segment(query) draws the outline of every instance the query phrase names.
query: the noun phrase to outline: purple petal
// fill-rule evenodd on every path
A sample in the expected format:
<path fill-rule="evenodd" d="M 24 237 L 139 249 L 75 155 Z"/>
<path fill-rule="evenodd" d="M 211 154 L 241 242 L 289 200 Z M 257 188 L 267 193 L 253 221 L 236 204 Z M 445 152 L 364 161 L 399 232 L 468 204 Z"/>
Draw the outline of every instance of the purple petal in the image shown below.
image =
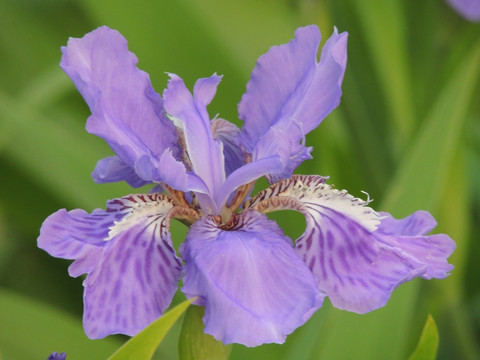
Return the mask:
<path fill-rule="evenodd" d="M 223 146 L 223 153 L 225 160 L 225 168 L 226 176 L 230 175 L 232 172 L 245 164 L 245 158 L 242 150 L 240 146 L 238 146 L 235 140 L 238 135 L 240 131 L 237 126 L 223 119 L 216 119 L 212 121 L 212 130 L 214 137 L 218 139 L 222 142 Z"/>
<path fill-rule="evenodd" d="M 69 268 L 70 276 L 77 276 L 88 273 L 84 283 L 84 326 L 86 334 L 92 339 L 101 338 L 114 333 L 120 333 L 133 336 L 161 315 L 169 305 L 176 290 L 181 271 L 181 264 L 173 249 L 169 232 L 169 212 L 173 207 L 172 201 L 164 195 L 156 194 L 139 194 L 109 201 L 106 210 L 95 209 L 91 215 L 79 209 L 68 212 L 61 210 L 49 217 L 43 224 L 37 245 L 54 256 L 70 259 L 76 259 Z"/>
<path fill-rule="evenodd" d="M 278 174 L 286 167 L 289 161 L 289 155 L 285 150 L 283 145 L 290 142 L 289 136 L 282 131 L 271 128 L 257 145 L 252 155 L 254 160 L 237 169 L 230 174 L 216 195 L 215 200 L 219 208 L 223 207 L 231 194 L 240 186 L 254 181 L 263 176 L 269 177 L 269 174 Z"/>
<path fill-rule="evenodd" d="M 96 166 L 92 174 L 92 177 L 96 183 L 107 183 L 114 182 L 125 181 L 131 186 L 136 188 L 150 183 L 150 181 L 146 181 L 139 177 L 133 168 L 124 163 L 119 157 L 115 156 L 111 156 L 98 161 Z"/>
<path fill-rule="evenodd" d="M 278 169 L 283 168 L 284 164 L 278 155 L 267 157 L 257 160 L 256 160 L 241 167 L 231 173 L 217 193 L 215 199 L 218 208 L 222 209 L 229 197 L 238 187 L 256 180 L 262 176 L 279 171 Z"/>
<path fill-rule="evenodd" d="M 182 246 L 181 251 L 186 264 L 183 291 L 189 298 L 197 296 L 196 304 L 205 306 L 205 332 L 226 344 L 234 342 L 250 346 L 255 346 L 269 342 L 283 343 L 287 335 L 306 322 L 311 315 L 321 306 L 324 295 L 316 288 L 316 279 L 295 252 L 291 240 L 285 236 L 277 224 L 258 212 L 248 211 L 236 216 L 230 229 L 221 229 L 211 217 L 197 221 L 189 230 L 186 241 Z"/>
<path fill-rule="evenodd" d="M 272 183 L 276 182 L 284 178 L 290 177 L 296 168 L 305 160 L 312 158 L 310 154 L 313 148 L 305 146 L 297 142 L 293 142 L 289 134 L 272 126 L 258 142 L 253 152 L 252 157 L 254 161 L 260 159 L 269 158 L 279 156 L 283 164 L 282 168 L 277 168 L 274 170 L 265 174 L 269 182 Z"/>
<path fill-rule="evenodd" d="M 346 65 L 346 45 L 347 33 L 338 34 L 336 29 L 331 37 L 327 41 L 322 51 L 320 62 L 316 61 L 320 38 L 320 34 L 317 26 L 310 26 L 296 30 L 296 38 L 285 45 L 273 47 L 264 55 L 260 57 L 247 86 L 247 90 L 239 105 L 239 116 L 245 122 L 238 140 L 245 147 L 247 151 L 252 152 L 263 135 L 272 127 L 283 131 L 289 135 L 292 144 L 302 143 L 305 135 L 319 125 L 322 120 L 339 104 L 341 93 L 341 85 Z M 302 153 L 297 146 L 296 150 L 288 149 L 292 155 Z M 299 164 L 297 157 L 297 164 L 288 167 L 293 168 Z"/>
<path fill-rule="evenodd" d="M 164 91 L 165 107 L 167 113 L 181 123 L 183 128 L 188 155 L 193 167 L 193 172 L 201 178 L 207 186 L 209 190 L 209 194 L 213 196 L 225 179 L 224 160 L 221 142 L 213 138 L 210 121 L 206 107 L 212 99 L 216 91 L 217 86 L 221 79 L 221 76 L 213 75 L 212 77 L 199 79 L 194 86 L 194 92 L 193 96 L 186 87 L 182 79 L 175 75 L 170 73 L 170 80 L 168 84 L 168 88 Z"/>
<path fill-rule="evenodd" d="M 447 0 L 448 3 L 461 15 L 468 20 L 474 22 L 480 21 L 480 0 Z"/>
<path fill-rule="evenodd" d="M 437 278 L 445 278 L 453 268 L 446 260 L 455 248 L 455 244 L 451 238 L 445 234 L 425 235 L 436 226 L 436 220 L 426 211 L 418 211 L 403 219 L 399 220 L 395 219 L 388 213 L 381 213 L 385 217 L 377 230 L 374 234 L 378 240 L 382 243 L 381 247 L 395 248 L 401 257 L 413 262 L 419 262 L 424 267 L 422 272 L 421 277 L 426 279 Z"/>
<path fill-rule="evenodd" d="M 385 305 L 394 289 L 402 283 L 416 277 L 429 278 L 445 278 L 453 267 L 446 261 L 456 246 L 446 234 L 425 236 L 434 226 L 434 219 L 426 212 L 417 212 L 402 220 L 395 220 L 387 213 L 379 214 L 367 206 L 368 202 L 349 195 L 345 190 L 339 191 L 324 183 L 325 178 L 317 176 L 295 176 L 278 183 L 260 193 L 248 203 L 246 207 L 267 211 L 282 209 L 293 209 L 301 212 L 306 216 L 306 231 L 297 241 L 297 251 L 318 279 L 319 288 L 328 295 L 333 305 L 338 308 L 360 313 L 368 312 Z"/>
<path fill-rule="evenodd" d="M 164 115 L 161 97 L 153 90 L 148 75 L 136 67 L 138 61 L 135 55 L 128 51 L 127 42 L 123 36 L 116 31 L 103 26 L 79 39 L 70 38 L 67 47 L 62 47 L 63 56 L 60 64 L 62 68 L 73 81 L 89 106 L 92 113 L 87 123 L 87 130 L 92 133 L 105 139 L 110 146 L 127 166 L 133 167 L 137 159 L 143 155 L 149 154 L 159 157 L 169 146 L 179 152 L 175 127 Z"/>
<path fill-rule="evenodd" d="M 66 360 L 66 353 L 64 352 L 60 353 L 55 352 L 51 353 L 47 359 L 48 360 Z"/>
<path fill-rule="evenodd" d="M 135 171 L 143 178 L 149 178 L 155 181 L 164 182 L 174 189 L 186 192 L 193 191 L 195 192 L 200 205 L 203 210 L 208 213 L 214 213 L 218 208 L 209 194 L 210 191 L 202 179 L 197 175 L 187 170 L 185 164 L 175 159 L 171 151 L 166 150 L 159 159 L 155 159 L 149 156 L 143 156 L 135 163 Z M 162 170 L 167 169 L 167 171 Z"/>

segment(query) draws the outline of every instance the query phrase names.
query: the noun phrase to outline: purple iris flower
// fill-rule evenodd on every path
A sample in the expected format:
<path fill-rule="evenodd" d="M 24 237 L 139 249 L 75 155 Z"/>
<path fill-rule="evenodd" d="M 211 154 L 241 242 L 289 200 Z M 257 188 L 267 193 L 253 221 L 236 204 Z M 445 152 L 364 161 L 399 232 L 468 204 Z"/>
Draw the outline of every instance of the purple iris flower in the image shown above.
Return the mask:
<path fill-rule="evenodd" d="M 48 360 L 66 360 L 66 353 L 62 352 L 62 353 L 53 352 L 52 355 L 51 353 L 47 359 Z"/>
<path fill-rule="evenodd" d="M 458 13 L 468 20 L 474 22 L 480 22 L 480 0 L 447 0 L 451 7 L 455 9 Z"/>
<path fill-rule="evenodd" d="M 183 293 L 205 308 L 205 331 L 224 343 L 240 343 L 250 347 L 272 342 L 283 343 L 287 335 L 306 322 L 328 296 L 335 307 L 363 314 L 385 305 L 395 287 L 415 277 L 444 278 L 453 267 L 446 260 L 456 246 L 447 235 L 425 235 L 437 225 L 429 212 L 419 211 L 400 221 L 371 209 L 368 202 L 327 185 L 326 177 L 292 174 L 301 162 L 310 158 L 311 147 L 305 147 L 305 135 L 316 127 L 339 104 L 346 61 L 347 34 L 335 32 L 326 42 L 317 61 L 321 33 L 315 25 L 297 29 L 294 39 L 287 44 L 273 47 L 259 59 L 238 108 L 243 124 L 241 129 L 220 118 L 210 118 L 206 108 L 213 98 L 221 78 L 216 74 L 196 81 L 192 94 L 178 75 L 172 74 L 162 97 L 153 90 L 148 75 L 136 67 L 137 59 L 127 48 L 127 41 L 116 31 L 103 26 L 79 39 L 70 39 L 63 51 L 61 67 L 71 78 L 93 112 L 87 122 L 87 131 L 104 138 L 117 155 L 99 161 L 92 175 L 96 182 L 126 181 L 134 187 L 150 183 L 156 185 L 151 193 L 130 195 L 108 201 L 105 210 L 97 209 L 90 213 L 77 209 L 70 211 L 60 210 L 45 219 L 37 245 L 55 257 L 75 260 L 68 269 L 71 276 L 87 275 L 84 281 L 84 329 L 91 339 L 117 333 L 134 335 L 160 316 L 170 303 L 183 275 Z M 300 211 L 306 217 L 306 231 L 295 242 L 287 237 L 277 223 L 267 218 L 265 213 L 287 209 Z M 190 226 L 178 256 L 173 246 L 169 230 L 171 219 L 177 219 Z M 255 181 L 264 175 L 272 186 L 254 196 L 250 196 Z"/>

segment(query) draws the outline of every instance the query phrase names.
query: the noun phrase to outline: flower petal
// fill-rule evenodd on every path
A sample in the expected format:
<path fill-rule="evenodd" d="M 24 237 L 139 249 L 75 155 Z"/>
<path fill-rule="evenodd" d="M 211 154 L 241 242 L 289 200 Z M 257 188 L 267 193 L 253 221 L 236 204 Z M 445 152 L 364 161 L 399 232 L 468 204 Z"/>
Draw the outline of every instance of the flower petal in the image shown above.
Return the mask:
<path fill-rule="evenodd" d="M 394 289 L 402 283 L 416 277 L 429 278 L 445 278 L 453 267 L 446 261 L 456 246 L 447 235 L 440 234 L 427 236 L 424 234 L 434 227 L 434 219 L 426 212 L 417 212 L 402 220 L 396 220 L 386 213 L 378 214 L 367 206 L 368 202 L 351 196 L 345 190 L 339 191 L 324 183 L 326 178 L 318 176 L 302 176 L 298 175 L 275 184 L 249 201 L 245 207 L 265 212 L 282 209 L 292 209 L 302 212 L 306 218 L 306 231 L 297 241 L 297 251 L 318 279 L 319 288 L 328 295 L 333 305 L 339 308 L 359 313 L 365 313 L 385 305 Z"/>
<path fill-rule="evenodd" d="M 451 6 L 453 8 L 461 15 L 468 20 L 474 22 L 480 22 L 480 0 L 446 0 Z"/>
<path fill-rule="evenodd" d="M 212 121 L 211 126 L 213 135 L 223 143 L 223 152 L 225 160 L 225 166 L 226 176 L 230 175 L 232 172 L 245 164 L 245 158 L 242 149 L 235 141 L 236 138 L 240 131 L 237 126 L 223 119 L 217 118 Z"/>
<path fill-rule="evenodd" d="M 136 188 L 150 183 L 150 181 L 146 181 L 139 177 L 133 168 L 124 163 L 119 157 L 115 156 L 112 156 L 105 158 L 98 161 L 94 170 L 92 173 L 92 177 L 96 183 L 105 183 L 114 182 L 125 181 L 131 186 Z"/>
<path fill-rule="evenodd" d="M 170 73 L 170 80 L 168 84 L 168 88 L 164 91 L 165 107 L 168 114 L 173 117 L 182 124 L 188 155 L 192 165 L 193 172 L 201 178 L 207 186 L 212 197 L 216 192 L 225 179 L 224 161 L 222 145 L 219 140 L 214 139 L 211 129 L 210 120 L 206 107 L 212 100 L 221 77 L 216 75 L 206 78 L 199 79 L 194 86 L 194 94 L 192 95 L 185 85 L 182 79 L 176 75 Z"/>
<path fill-rule="evenodd" d="M 236 216 L 231 228 L 221 229 L 212 217 L 199 220 L 189 230 L 186 241 L 180 249 L 186 264 L 183 291 L 189 298 L 197 296 L 196 304 L 205 306 L 205 331 L 224 343 L 240 343 L 250 347 L 272 342 L 282 343 L 287 335 L 303 324 L 322 304 L 324 296 L 317 288 L 315 278 L 295 252 L 291 240 L 285 236 L 277 224 L 258 212 L 248 211 Z"/>
<path fill-rule="evenodd" d="M 221 209 L 226 203 L 230 195 L 240 186 L 256 180 L 262 176 L 272 173 L 283 167 L 283 163 L 278 155 L 274 156 L 266 157 L 249 163 L 237 169 L 231 173 L 217 193 L 215 199 L 217 206 Z"/>
<path fill-rule="evenodd" d="M 267 131 L 273 127 L 288 134 L 293 145 L 303 142 L 305 135 L 319 125 L 322 120 L 339 104 L 341 93 L 341 85 L 346 65 L 346 33 L 338 34 L 336 30 L 323 47 L 320 62 L 316 60 L 318 48 L 320 43 L 320 32 L 316 26 L 308 26 L 297 30 L 295 34 L 296 38 L 287 44 L 273 47 L 264 55 L 260 57 L 249 81 L 246 93 L 239 104 L 239 117 L 245 122 L 238 140 L 249 152 L 253 152 L 258 142 Z M 301 153 L 296 145 L 297 149 L 288 149 L 292 156 Z M 297 163 L 287 167 L 295 168 L 299 163 L 297 157 Z"/>
<path fill-rule="evenodd" d="M 173 201 L 163 194 L 139 194 L 108 201 L 106 210 L 96 209 L 90 214 L 78 209 L 68 212 L 61 210 L 47 218 L 42 227 L 38 242 L 38 246 L 54 256 L 69 259 L 76 259 L 69 269 L 71 276 L 78 276 L 84 273 L 88 274 L 84 282 L 84 326 L 87 336 L 93 339 L 105 337 L 110 334 L 119 333 L 133 336 L 161 315 L 169 305 L 176 290 L 181 271 L 181 264 L 173 249 L 169 232 L 170 211 L 174 208 Z"/>
<path fill-rule="evenodd" d="M 154 156 L 160 156 L 167 148 L 171 148 L 179 152 L 175 127 L 164 115 L 161 97 L 153 90 L 148 75 L 136 67 L 137 59 L 135 55 L 128 51 L 126 39 L 116 31 L 103 26 L 86 35 L 80 39 L 70 38 L 67 47 L 62 47 L 63 56 L 60 64 L 62 68 L 73 81 L 89 106 L 92 113 L 87 123 L 87 131 L 105 139 L 110 146 L 127 166 L 133 167 L 136 160 L 143 155 L 150 154 Z"/>

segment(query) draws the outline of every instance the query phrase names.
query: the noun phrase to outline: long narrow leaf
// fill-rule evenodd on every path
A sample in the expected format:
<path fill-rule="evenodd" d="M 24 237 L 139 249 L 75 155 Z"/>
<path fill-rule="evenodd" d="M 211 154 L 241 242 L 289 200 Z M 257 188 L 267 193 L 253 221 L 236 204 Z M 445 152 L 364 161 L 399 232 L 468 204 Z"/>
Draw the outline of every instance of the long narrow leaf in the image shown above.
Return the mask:
<path fill-rule="evenodd" d="M 409 360 L 435 360 L 439 342 L 439 337 L 436 325 L 433 316 L 429 315 L 426 322 L 417 346 L 414 352 L 409 358 Z"/>
<path fill-rule="evenodd" d="M 157 320 L 151 324 L 141 332 L 127 342 L 108 359 L 110 360 L 129 360 L 133 359 L 138 360 L 150 360 L 158 346 L 171 327 L 186 310 L 193 300 L 192 299 L 183 302 L 164 314 Z"/>
<path fill-rule="evenodd" d="M 457 70 L 438 98 L 417 137 L 407 154 L 404 161 L 401 165 L 386 197 L 383 206 L 398 215 L 405 215 L 412 210 L 423 208 L 431 211 L 437 208 L 453 157 L 459 141 L 462 127 L 465 122 L 467 110 L 473 96 L 473 92 L 478 81 L 480 66 L 480 43 L 477 43 Z"/>
<path fill-rule="evenodd" d="M 393 130 L 396 135 L 396 141 L 401 145 L 407 141 L 412 131 L 415 118 L 410 81 L 411 77 L 408 71 L 406 33 L 406 21 L 403 11 L 401 2 L 377 0 L 368 1 L 352 0 L 352 5 L 359 14 L 359 20 L 365 34 L 372 58 L 384 91 L 394 124 Z"/>

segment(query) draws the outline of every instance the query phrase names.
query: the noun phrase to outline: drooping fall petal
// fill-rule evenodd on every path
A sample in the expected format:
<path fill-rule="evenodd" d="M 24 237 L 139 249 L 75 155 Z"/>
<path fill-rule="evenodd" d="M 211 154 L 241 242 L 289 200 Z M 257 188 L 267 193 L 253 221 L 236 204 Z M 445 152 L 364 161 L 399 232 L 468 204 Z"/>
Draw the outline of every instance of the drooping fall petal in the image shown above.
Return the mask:
<path fill-rule="evenodd" d="M 322 305 L 324 294 L 318 290 L 314 276 L 296 253 L 290 239 L 286 237 L 276 223 L 268 219 L 262 214 L 252 211 L 247 211 L 237 216 L 229 229 L 222 229 L 215 221 L 213 217 L 199 220 L 189 230 L 186 241 L 180 250 L 186 263 L 183 292 L 189 297 L 197 296 L 196 304 L 205 306 L 205 331 L 224 343 L 240 343 L 250 347 L 270 342 L 283 343 L 287 335 L 300 326 Z"/>
<path fill-rule="evenodd" d="M 368 202 L 354 197 L 344 190 L 339 191 L 326 184 L 324 177 L 295 175 L 290 179 L 284 180 L 261 192 L 247 204 L 247 207 L 266 212 L 283 209 L 292 209 L 304 213 L 306 220 L 306 230 L 296 243 L 297 252 L 317 278 L 319 288 L 327 294 L 335 307 L 359 313 L 369 312 L 386 304 L 393 290 L 402 283 L 415 277 L 432 278 L 444 278 L 453 267 L 446 261 L 456 246 L 447 235 L 425 235 L 435 225 L 433 218 L 427 212 L 417 212 L 402 220 L 396 220 L 386 213 L 380 214 L 368 207 Z"/>
<path fill-rule="evenodd" d="M 87 273 L 84 283 L 85 290 L 84 329 L 89 338 L 101 338 L 109 334 L 120 333 L 133 336 L 162 314 L 169 305 L 176 290 L 181 271 L 181 264 L 172 246 L 169 230 L 169 213 L 174 207 L 173 201 L 164 195 L 156 194 L 139 194 L 108 201 L 106 210 L 96 209 L 90 215 L 82 210 L 59 210 L 44 221 L 38 241 L 38 246 L 53 256 L 75 260 L 69 268 L 70 275 L 75 277 Z"/>

